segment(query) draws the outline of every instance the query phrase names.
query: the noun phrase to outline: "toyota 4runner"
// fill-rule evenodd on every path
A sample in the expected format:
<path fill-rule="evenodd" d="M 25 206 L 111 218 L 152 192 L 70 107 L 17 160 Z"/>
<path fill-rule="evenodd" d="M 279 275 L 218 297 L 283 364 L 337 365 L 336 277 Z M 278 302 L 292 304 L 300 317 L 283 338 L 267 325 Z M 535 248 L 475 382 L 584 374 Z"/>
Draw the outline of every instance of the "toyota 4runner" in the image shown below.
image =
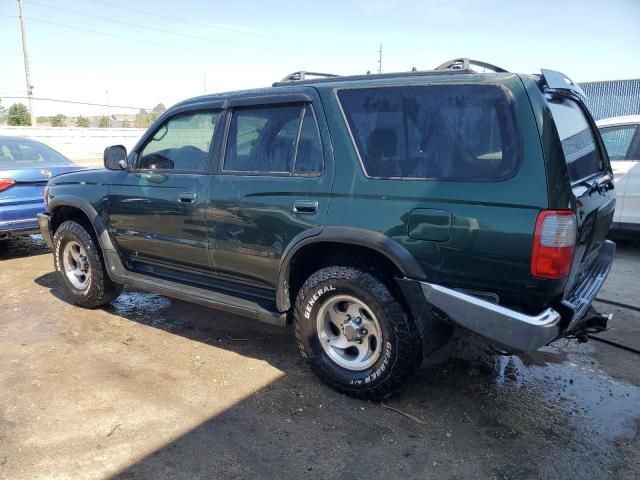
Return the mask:
<path fill-rule="evenodd" d="M 38 216 L 43 237 L 53 248 L 55 266 L 67 294 L 75 304 L 92 309 L 115 299 L 126 285 L 202 304 L 284 327 L 292 320 L 299 349 L 319 377 L 337 390 L 360 398 L 381 398 L 405 382 L 424 360 L 448 342 L 455 327 L 474 333 L 504 352 L 528 352 L 564 337 L 584 338 L 586 332 L 605 328 L 610 317 L 596 313 L 590 306 L 610 270 L 616 245 L 606 239 L 614 212 L 615 194 L 609 160 L 579 87 L 557 71 L 543 70 L 541 75 L 517 75 L 481 62 L 457 59 L 430 71 L 341 77 L 298 71 L 269 88 L 199 97 L 175 105 L 159 118 L 128 155 L 121 145 L 105 149 L 105 169 L 64 174 L 51 180 L 46 191 L 47 212 Z M 478 74 L 473 64 L 492 72 Z"/>

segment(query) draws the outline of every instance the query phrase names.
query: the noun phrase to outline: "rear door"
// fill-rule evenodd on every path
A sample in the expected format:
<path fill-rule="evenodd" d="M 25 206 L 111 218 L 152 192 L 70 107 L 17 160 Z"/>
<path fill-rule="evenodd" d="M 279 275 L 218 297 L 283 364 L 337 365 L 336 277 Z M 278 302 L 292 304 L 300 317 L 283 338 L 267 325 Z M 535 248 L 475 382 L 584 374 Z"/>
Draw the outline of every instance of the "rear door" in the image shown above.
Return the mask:
<path fill-rule="evenodd" d="M 279 100 L 272 95 L 264 98 L 254 98 L 249 102 L 230 102 L 227 118 L 225 141 L 217 173 L 213 178 L 207 215 L 212 262 L 220 276 L 241 288 L 254 287 L 270 290 L 276 287 L 280 261 L 287 248 L 297 236 L 311 233 L 323 225 L 328 209 L 333 177 L 333 165 L 327 127 L 322 116 L 321 105 L 304 96 L 293 96 Z"/>
<path fill-rule="evenodd" d="M 637 124 L 627 124 L 601 128 L 600 131 L 610 159 L 616 181 L 617 199 L 616 213 L 614 219 L 615 223 L 634 224 L 640 224 L 640 130 Z"/>
<path fill-rule="evenodd" d="M 209 107 L 178 112 L 168 118 L 148 136 L 133 154 L 134 160 L 128 172 L 123 171 L 119 180 L 110 187 L 109 200 L 110 225 L 117 245 L 127 260 L 138 270 L 147 270 L 151 268 L 159 272 L 161 268 L 177 269 L 190 268 L 210 271 L 205 215 L 205 210 L 212 168 L 210 150 L 220 111 Z"/>
<path fill-rule="evenodd" d="M 567 291 L 584 277 L 597 256 L 608 234 L 613 218 L 616 203 L 614 190 L 606 188 L 607 180 L 611 179 L 607 162 L 595 125 L 586 108 L 581 102 L 565 96 L 555 96 L 549 99 L 549 104 L 560 139 L 574 196 L 576 200 L 575 205 L 577 224 L 577 236 L 574 260 Z"/>

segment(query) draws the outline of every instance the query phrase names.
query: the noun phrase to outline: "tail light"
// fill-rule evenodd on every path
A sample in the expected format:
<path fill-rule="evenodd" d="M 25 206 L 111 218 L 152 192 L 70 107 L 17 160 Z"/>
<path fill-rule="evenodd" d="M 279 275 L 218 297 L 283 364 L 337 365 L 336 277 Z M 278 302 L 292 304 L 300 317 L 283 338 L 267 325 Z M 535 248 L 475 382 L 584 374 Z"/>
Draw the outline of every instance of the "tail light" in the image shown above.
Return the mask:
<path fill-rule="evenodd" d="M 15 180 L 11 179 L 4 179 L 0 178 L 0 191 L 2 191 L 10 187 L 16 183 Z"/>
<path fill-rule="evenodd" d="M 563 210 L 544 210 L 538 215 L 535 229 L 531 261 L 531 273 L 534 277 L 550 279 L 560 279 L 567 276 L 571 268 L 576 240 L 576 219 L 573 211 Z"/>

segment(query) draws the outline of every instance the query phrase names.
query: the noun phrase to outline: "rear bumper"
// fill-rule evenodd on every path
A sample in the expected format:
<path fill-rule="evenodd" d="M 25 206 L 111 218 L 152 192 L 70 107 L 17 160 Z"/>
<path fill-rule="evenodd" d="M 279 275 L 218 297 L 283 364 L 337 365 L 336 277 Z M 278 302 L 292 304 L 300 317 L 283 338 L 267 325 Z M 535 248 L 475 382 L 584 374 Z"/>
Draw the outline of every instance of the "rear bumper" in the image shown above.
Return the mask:
<path fill-rule="evenodd" d="M 37 215 L 37 219 L 39 226 L 40 232 L 42 236 L 44 241 L 49 247 L 53 246 L 52 236 L 51 229 L 51 216 L 47 213 L 40 213 Z"/>
<path fill-rule="evenodd" d="M 556 339 L 578 332 L 588 320 L 585 316 L 593 300 L 602 286 L 610 270 L 616 245 L 608 240 L 602 247 L 598 257 L 583 281 L 557 308 L 548 308 L 537 315 L 528 315 L 452 289 L 425 282 L 420 283 L 426 301 L 443 312 L 451 322 L 485 338 L 496 345 L 507 350 L 517 352 L 527 352 L 534 351 Z"/>
<path fill-rule="evenodd" d="M 39 233 L 38 223 L 35 218 L 30 218 L 26 219 L 14 220 L 0 222 L 0 238 L 3 238 L 15 236 L 20 236 Z"/>

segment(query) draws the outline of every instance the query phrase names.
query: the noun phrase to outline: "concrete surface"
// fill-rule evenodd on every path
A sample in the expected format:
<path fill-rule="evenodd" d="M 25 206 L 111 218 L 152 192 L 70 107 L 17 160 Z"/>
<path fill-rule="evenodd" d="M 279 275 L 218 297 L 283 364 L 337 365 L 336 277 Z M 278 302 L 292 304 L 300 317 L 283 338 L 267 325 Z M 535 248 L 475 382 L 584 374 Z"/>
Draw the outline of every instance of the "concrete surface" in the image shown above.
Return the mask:
<path fill-rule="evenodd" d="M 418 373 L 409 386 L 382 404 L 352 400 L 323 386 L 306 367 L 295 348 L 291 330 L 271 327 L 153 294 L 127 291 L 109 308 L 88 311 L 70 305 L 59 288 L 48 249 L 35 239 L 9 241 L 0 248 L 0 479 L 169 478 L 343 478 L 502 479 L 543 478 L 635 479 L 640 477 L 640 365 L 638 355 L 594 342 L 583 344 L 563 340 L 534 355 L 523 357 L 498 357 L 492 362 L 469 363 L 454 359 Z M 621 246 L 614 272 L 602 295 L 635 303 L 640 252 L 629 246 Z M 640 349 L 640 312 L 615 306 L 616 319 L 607 335 Z"/>

